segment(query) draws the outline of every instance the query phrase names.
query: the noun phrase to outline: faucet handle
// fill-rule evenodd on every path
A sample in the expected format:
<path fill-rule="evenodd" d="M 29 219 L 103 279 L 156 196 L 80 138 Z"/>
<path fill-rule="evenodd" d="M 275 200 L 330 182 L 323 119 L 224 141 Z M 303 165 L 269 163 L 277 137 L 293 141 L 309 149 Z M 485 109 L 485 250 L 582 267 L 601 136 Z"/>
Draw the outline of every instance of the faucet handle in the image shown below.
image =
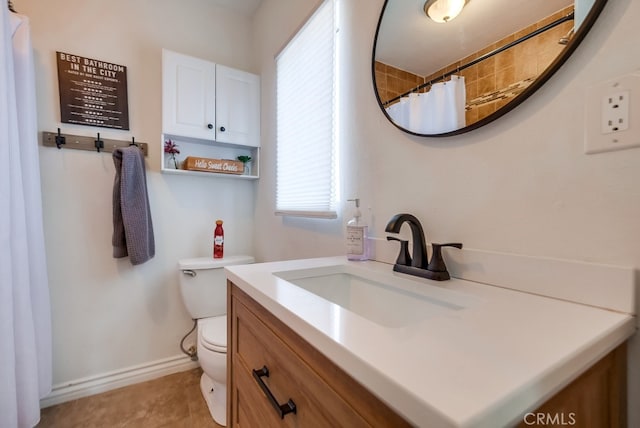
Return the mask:
<path fill-rule="evenodd" d="M 408 250 L 408 241 L 389 236 L 387 236 L 387 241 L 396 241 L 400 242 L 400 251 L 397 259 L 396 264 L 407 266 L 410 266 L 412 260 Z"/>
<path fill-rule="evenodd" d="M 462 249 L 463 245 L 462 243 L 450 243 L 442 244 L 432 243 L 432 256 L 427 268 L 429 270 L 435 272 L 448 272 L 441 253 L 441 247 L 452 247 Z"/>

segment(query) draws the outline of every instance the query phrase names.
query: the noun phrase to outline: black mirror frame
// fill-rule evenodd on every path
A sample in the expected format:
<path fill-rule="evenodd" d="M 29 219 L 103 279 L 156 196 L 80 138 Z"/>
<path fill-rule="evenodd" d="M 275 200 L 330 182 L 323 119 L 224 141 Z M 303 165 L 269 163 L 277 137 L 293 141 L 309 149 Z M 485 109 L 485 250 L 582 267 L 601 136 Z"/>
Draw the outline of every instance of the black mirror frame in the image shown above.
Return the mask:
<path fill-rule="evenodd" d="M 459 135 L 477 129 L 494 121 L 512 110 L 519 105 L 534 93 L 547 82 L 556 71 L 565 63 L 585 37 L 592 27 L 604 8 L 608 0 L 596 0 L 579 29 L 574 33 L 574 37 L 569 41 L 562 53 L 551 63 L 549 67 L 535 79 L 533 83 L 524 90 L 511 101 L 490 115 L 472 124 L 456 130 L 444 133 L 436 134 L 422 134 L 411 131 L 397 124 L 389 115 L 384 107 L 378 91 L 375 73 L 375 56 L 378 37 L 384 13 L 389 2 L 399 0 L 385 0 L 380 15 L 376 29 L 373 45 L 372 53 L 371 68 L 373 87 L 377 102 L 381 110 L 388 120 L 397 128 L 409 134 L 424 137 L 445 137 Z"/>

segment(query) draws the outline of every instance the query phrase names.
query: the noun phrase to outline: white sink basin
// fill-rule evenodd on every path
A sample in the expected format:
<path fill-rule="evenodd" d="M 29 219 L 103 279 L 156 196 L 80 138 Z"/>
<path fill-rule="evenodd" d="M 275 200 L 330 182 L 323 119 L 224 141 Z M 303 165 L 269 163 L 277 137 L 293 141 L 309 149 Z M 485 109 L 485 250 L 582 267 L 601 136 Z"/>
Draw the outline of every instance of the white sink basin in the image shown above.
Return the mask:
<path fill-rule="evenodd" d="M 400 327 L 418 322 L 434 316 L 465 309 L 478 300 L 476 297 L 449 290 L 441 283 L 436 287 L 431 281 L 419 279 L 413 280 L 390 273 L 386 275 L 372 274 L 365 269 L 360 269 L 346 265 L 339 265 L 318 268 L 275 272 L 274 275 L 377 324 L 388 327 Z"/>

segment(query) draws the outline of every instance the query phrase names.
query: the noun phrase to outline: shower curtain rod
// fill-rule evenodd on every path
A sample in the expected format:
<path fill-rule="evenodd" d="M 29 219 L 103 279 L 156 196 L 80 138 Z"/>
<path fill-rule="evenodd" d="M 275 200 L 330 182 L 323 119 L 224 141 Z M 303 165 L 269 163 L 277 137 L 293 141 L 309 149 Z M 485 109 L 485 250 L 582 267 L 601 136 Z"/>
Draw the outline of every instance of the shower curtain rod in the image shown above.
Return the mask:
<path fill-rule="evenodd" d="M 520 38 L 501 47 L 487 53 L 468 63 L 458 67 L 454 70 L 443 74 L 442 76 L 420 85 L 410 90 L 383 103 L 383 107 L 402 98 L 444 79 L 476 64 L 506 50 L 555 27 L 563 23 L 574 19 L 574 11 L 562 17 Z"/>

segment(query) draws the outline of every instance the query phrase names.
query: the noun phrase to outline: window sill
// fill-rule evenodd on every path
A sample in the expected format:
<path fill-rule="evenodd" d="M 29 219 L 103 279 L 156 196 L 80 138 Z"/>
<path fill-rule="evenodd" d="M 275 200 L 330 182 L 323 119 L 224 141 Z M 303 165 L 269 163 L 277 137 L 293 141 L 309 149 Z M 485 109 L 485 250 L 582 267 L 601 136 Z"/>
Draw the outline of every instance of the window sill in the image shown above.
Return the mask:
<path fill-rule="evenodd" d="M 308 218 L 331 219 L 337 219 L 337 212 L 333 211 L 307 211 L 285 210 L 278 210 L 274 212 L 276 216 L 280 216 L 301 217 Z"/>

